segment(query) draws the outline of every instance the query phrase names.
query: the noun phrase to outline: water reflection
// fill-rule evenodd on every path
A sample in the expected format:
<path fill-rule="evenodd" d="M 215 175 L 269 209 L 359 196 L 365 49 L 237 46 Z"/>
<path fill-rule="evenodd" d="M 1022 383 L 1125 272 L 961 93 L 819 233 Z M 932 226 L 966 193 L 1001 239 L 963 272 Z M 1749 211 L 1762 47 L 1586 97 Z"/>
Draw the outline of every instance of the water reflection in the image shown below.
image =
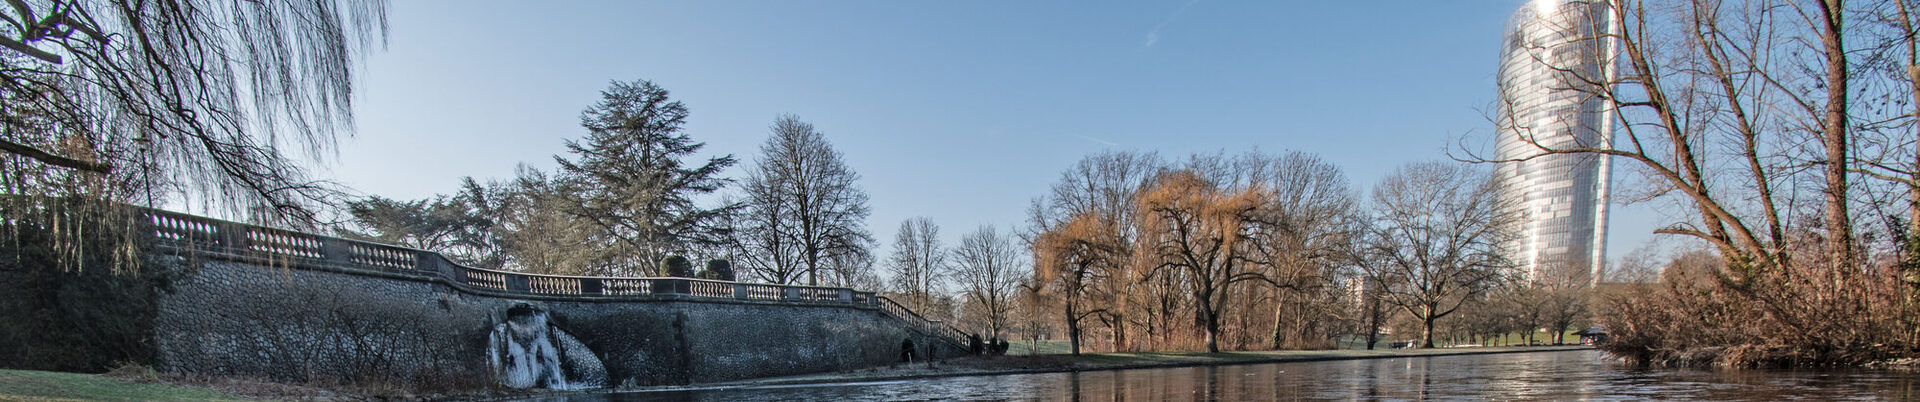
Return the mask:
<path fill-rule="evenodd" d="M 1558 352 L 1290 363 L 1229 366 L 943 378 L 884 382 L 771 387 L 724 388 L 657 392 L 573 395 L 556 399 L 578 401 L 778 401 L 809 400 L 1009 400 L 1100 401 L 1331 400 L 1468 400 L 1491 399 L 1536 400 L 1797 400 L 1866 399 L 1911 400 L 1920 397 L 1915 391 L 1920 375 L 1880 371 L 1761 371 L 1643 370 L 1618 366 L 1593 351 Z"/>

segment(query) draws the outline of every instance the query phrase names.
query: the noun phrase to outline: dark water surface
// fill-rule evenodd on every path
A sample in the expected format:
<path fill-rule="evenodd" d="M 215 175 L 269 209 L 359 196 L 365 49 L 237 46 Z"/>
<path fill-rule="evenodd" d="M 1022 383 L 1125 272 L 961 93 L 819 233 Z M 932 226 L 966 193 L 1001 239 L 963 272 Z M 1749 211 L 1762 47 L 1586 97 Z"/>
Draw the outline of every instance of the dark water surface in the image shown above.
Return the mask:
<path fill-rule="evenodd" d="M 1920 374 L 1880 371 L 1739 371 L 1635 369 L 1616 364 L 1593 350 L 1574 351 L 1427 357 L 1084 372 L 957 377 L 880 382 L 698 389 L 669 391 L 570 395 L 556 400 L 577 401 L 821 401 L 984 400 L 1117 401 L 1370 400 L 1646 400 L 1920 400 Z"/>

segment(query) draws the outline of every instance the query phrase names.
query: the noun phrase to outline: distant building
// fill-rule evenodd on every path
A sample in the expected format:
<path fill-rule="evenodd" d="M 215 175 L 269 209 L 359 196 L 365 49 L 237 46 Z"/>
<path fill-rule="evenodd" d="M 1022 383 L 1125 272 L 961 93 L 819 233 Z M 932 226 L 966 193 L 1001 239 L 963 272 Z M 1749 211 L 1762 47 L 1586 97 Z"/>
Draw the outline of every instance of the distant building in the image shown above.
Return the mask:
<path fill-rule="evenodd" d="M 1367 298 L 1374 292 L 1378 291 L 1365 276 L 1360 276 L 1345 279 L 1346 300 L 1357 310 L 1364 311 L 1366 308 Z"/>
<path fill-rule="evenodd" d="M 1513 161 L 1541 155 L 1541 148 L 1602 147 L 1610 142 L 1610 132 L 1616 119 L 1606 101 L 1578 89 L 1581 82 L 1570 77 L 1611 77 L 1611 41 L 1592 39 L 1610 29 L 1611 15 L 1603 2 L 1586 0 L 1533 0 L 1518 10 L 1507 21 L 1498 74 L 1499 94 L 1496 158 Z M 1591 277 L 1604 261 L 1610 169 L 1607 158 L 1591 154 L 1545 155 L 1520 162 L 1498 164 L 1494 175 L 1506 185 L 1502 198 L 1526 210 L 1519 243 L 1510 245 L 1514 259 L 1528 278 L 1538 278 L 1544 269 L 1562 268 Z"/>
<path fill-rule="evenodd" d="M 1596 325 L 1575 333 L 1579 338 L 1579 343 L 1583 345 L 1596 345 L 1607 340 L 1607 334 L 1604 326 Z"/>

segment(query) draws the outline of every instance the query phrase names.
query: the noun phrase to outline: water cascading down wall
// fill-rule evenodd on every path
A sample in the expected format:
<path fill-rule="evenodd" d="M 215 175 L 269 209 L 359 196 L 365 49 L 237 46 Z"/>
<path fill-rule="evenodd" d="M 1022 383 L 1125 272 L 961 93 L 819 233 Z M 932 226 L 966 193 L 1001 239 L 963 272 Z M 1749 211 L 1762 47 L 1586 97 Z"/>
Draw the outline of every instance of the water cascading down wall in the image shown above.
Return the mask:
<path fill-rule="evenodd" d="M 323 381 L 560 388 L 565 389 L 685 384 L 863 368 L 900 362 L 904 343 L 913 343 L 916 356 L 943 358 L 965 354 L 962 334 L 871 293 L 839 288 L 781 286 L 676 278 L 608 278 L 531 275 L 463 267 L 431 252 L 247 225 L 163 211 L 145 211 L 139 219 L 152 235 L 153 269 L 170 270 L 170 290 L 157 294 L 144 338 L 154 367 L 165 372 L 263 377 L 286 381 Z M 0 360 L 0 367 L 28 365 Z"/>

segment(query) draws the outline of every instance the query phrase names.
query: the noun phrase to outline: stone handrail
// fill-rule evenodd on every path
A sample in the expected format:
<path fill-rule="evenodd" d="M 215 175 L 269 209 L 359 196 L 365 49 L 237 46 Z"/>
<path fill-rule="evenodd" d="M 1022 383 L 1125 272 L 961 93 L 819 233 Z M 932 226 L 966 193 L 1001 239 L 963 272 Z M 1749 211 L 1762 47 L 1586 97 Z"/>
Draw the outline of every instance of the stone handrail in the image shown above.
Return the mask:
<path fill-rule="evenodd" d="M 883 297 L 879 297 L 879 304 L 882 310 L 893 316 L 902 320 L 919 330 L 953 342 L 965 349 L 967 345 L 968 334 L 936 320 L 927 319 L 908 308 L 890 299 Z"/>
<path fill-rule="evenodd" d="M 468 267 L 454 262 L 435 252 L 387 244 L 311 234 L 142 207 L 139 218 L 155 247 L 202 256 L 302 268 L 338 267 L 437 279 L 453 287 L 470 292 L 557 298 L 608 299 L 646 299 L 666 297 L 782 302 L 835 303 L 875 308 L 902 321 L 915 330 L 944 339 L 964 349 L 968 345 L 966 333 L 926 318 L 876 293 L 843 288 L 763 284 L 673 277 L 603 277 L 535 274 Z"/>

